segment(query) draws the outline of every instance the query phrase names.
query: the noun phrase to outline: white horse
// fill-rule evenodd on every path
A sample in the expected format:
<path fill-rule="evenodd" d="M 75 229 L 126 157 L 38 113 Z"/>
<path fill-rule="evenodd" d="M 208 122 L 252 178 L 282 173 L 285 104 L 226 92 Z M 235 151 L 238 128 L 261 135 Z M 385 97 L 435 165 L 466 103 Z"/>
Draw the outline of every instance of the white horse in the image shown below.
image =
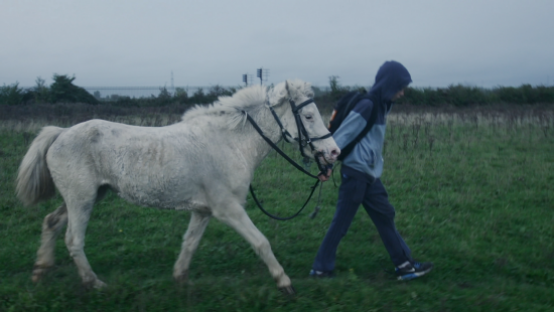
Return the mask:
<path fill-rule="evenodd" d="M 45 217 L 42 227 L 42 235 L 32 278 L 36 282 L 54 262 L 55 238 L 67 223 L 65 242 L 84 285 L 98 288 L 106 285 L 94 273 L 84 253 L 85 232 L 93 206 L 111 188 L 121 197 L 133 203 L 144 206 L 190 210 L 192 214 L 179 256 L 174 266 L 173 277 L 180 282 L 188 278 L 189 264 L 209 221 L 212 216 L 233 228 L 248 241 L 267 266 L 278 287 L 284 292 L 294 293 L 290 279 L 276 259 L 266 238 L 253 224 L 244 209 L 248 189 L 256 168 L 272 149 L 247 120 L 247 114 L 255 121 L 271 141 L 279 142 L 285 132 L 280 129 L 270 109 L 276 113 L 286 131 L 293 137 L 299 137 L 299 132 L 289 100 L 300 104 L 314 96 L 309 83 L 296 80 L 281 83 L 270 89 L 254 86 L 240 90 L 231 97 L 221 97 L 211 106 L 197 106 L 184 114 L 181 122 L 163 127 L 139 127 L 98 120 L 90 120 L 65 129 L 51 126 L 44 127 L 32 143 L 20 166 L 17 179 L 17 195 L 24 204 L 31 205 L 54 195 L 56 187 L 65 201 L 61 206 Z M 299 119 L 310 137 L 322 137 L 328 133 L 315 104 L 309 103 L 298 110 Z M 312 142 L 314 150 L 303 151 L 324 163 L 334 163 L 340 151 L 331 137 Z"/>

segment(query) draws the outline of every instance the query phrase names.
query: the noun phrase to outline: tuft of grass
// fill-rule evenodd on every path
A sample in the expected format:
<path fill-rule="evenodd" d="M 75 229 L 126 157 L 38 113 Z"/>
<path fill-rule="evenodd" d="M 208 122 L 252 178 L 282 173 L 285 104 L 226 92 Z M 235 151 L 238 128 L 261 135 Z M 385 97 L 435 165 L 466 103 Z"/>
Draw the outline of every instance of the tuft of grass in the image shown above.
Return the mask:
<path fill-rule="evenodd" d="M 23 207 L 14 197 L 14 181 L 18 166 L 37 129 L 0 127 L 0 311 L 161 311 L 176 310 L 199 311 L 483 311 L 500 310 L 547 311 L 553 310 L 554 264 L 554 218 L 552 212 L 554 200 L 554 111 L 491 110 L 447 110 L 405 111 L 390 115 L 385 152 L 385 171 L 382 178 L 397 212 L 396 224 L 417 259 L 435 262 L 436 268 L 428 276 L 411 282 L 397 282 L 391 273 L 392 265 L 371 220 L 361 209 L 339 247 L 337 261 L 337 278 L 330 280 L 308 279 L 308 271 L 334 213 L 337 191 L 332 182 L 324 183 L 320 206 L 322 210 L 314 220 L 307 217 L 316 204 L 317 192 L 305 212 L 292 221 L 281 222 L 270 219 L 259 211 L 249 195 L 245 208 L 253 221 L 269 240 L 277 258 L 291 278 L 299 295 L 289 299 L 278 292 L 265 266 L 239 235 L 216 220 L 210 223 L 192 261 L 189 284 L 181 287 L 173 283 L 171 274 L 189 218 L 189 213 L 136 207 L 111 194 L 95 206 L 87 232 L 85 251 L 94 270 L 110 286 L 102 290 L 82 289 L 75 267 L 60 236 L 56 248 L 56 265 L 38 285 L 31 284 L 30 276 L 40 237 L 41 221 L 62 202 L 58 197 L 31 208 Z M 277 215 L 290 215 L 303 204 L 313 182 L 273 152 L 256 171 L 253 184 L 266 209 Z M 147 119 L 139 114 L 114 120 L 143 125 Z M 66 126 L 74 121 L 71 117 L 47 122 Z M 289 155 L 299 155 L 293 147 L 283 145 Z M 160 124 L 170 122 L 177 116 L 169 114 Z M 341 176 L 335 172 L 334 178 L 338 184 Z"/>

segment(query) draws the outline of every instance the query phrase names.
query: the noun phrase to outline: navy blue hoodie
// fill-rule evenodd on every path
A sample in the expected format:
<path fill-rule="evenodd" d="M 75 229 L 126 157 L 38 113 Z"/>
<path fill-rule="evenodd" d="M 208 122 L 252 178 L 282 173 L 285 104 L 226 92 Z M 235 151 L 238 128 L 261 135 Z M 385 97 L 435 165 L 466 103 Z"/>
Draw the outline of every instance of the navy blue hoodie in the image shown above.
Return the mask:
<path fill-rule="evenodd" d="M 376 76 L 374 84 L 369 92 L 369 99 L 365 99 L 359 102 L 348 115 L 334 134 L 333 137 L 340 149 L 345 147 L 356 138 L 359 133 L 364 129 L 369 119 L 373 109 L 377 109 L 377 116 L 376 123 L 362 140 L 357 144 L 349 155 L 342 162 L 344 166 L 359 172 L 364 176 L 371 180 L 376 178 L 380 178 L 383 170 L 383 160 L 382 155 L 386 126 L 386 117 L 392 107 L 392 97 L 412 82 L 410 74 L 403 65 L 395 61 L 386 61 L 379 69 Z"/>

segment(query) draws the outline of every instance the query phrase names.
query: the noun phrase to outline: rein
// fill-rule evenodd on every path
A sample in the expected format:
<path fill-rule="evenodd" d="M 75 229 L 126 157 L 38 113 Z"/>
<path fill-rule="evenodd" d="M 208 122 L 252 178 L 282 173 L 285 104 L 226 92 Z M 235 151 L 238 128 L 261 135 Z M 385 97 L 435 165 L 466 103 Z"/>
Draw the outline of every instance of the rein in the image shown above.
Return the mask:
<path fill-rule="evenodd" d="M 273 116 L 280 128 L 283 139 L 287 142 L 291 143 L 294 141 L 298 142 L 301 153 L 305 158 L 308 158 L 304 151 L 305 146 L 309 146 L 313 152 L 315 149 L 312 142 L 319 140 L 325 139 L 332 136 L 331 132 L 319 138 L 310 138 L 300 118 L 299 111 L 302 107 L 314 102 L 313 99 L 309 99 L 296 106 L 293 100 L 289 100 L 296 123 L 299 137 L 295 138 L 285 129 L 279 118 L 271 106 L 268 106 Z M 306 170 L 287 155 L 274 143 L 264 134 L 262 130 L 247 112 L 243 110 L 242 112 L 246 115 L 247 120 L 251 123 L 254 128 L 260 135 L 271 147 L 296 168 L 316 180 L 315 184 L 310 188 L 312 189 L 308 198 L 300 209 L 294 214 L 288 217 L 280 217 L 273 215 L 265 210 L 255 195 L 255 194 L 251 184 L 249 188 L 252 196 L 257 205 L 263 213 L 272 218 L 281 221 L 293 219 L 300 214 L 310 200 L 315 190 L 320 182 L 317 176 L 312 174 Z M 326 172 L 326 168 L 319 160 L 319 158 L 323 153 L 319 152 L 314 154 L 314 158 L 321 172 Z M 319 208 L 319 202 L 321 195 L 322 183 L 320 189 L 317 208 Z M 291 142 L 287 137 L 294 138 Z M 306 138 L 302 139 L 302 134 Z"/>
<path fill-rule="evenodd" d="M 319 178 L 316 182 L 311 188 L 312 189 L 309 196 L 302 207 L 294 214 L 292 216 L 286 217 L 281 217 L 273 215 L 264 209 L 263 207 L 255 195 L 255 194 L 251 184 L 250 186 L 250 191 L 253 198 L 257 205 L 263 213 L 272 218 L 280 221 L 284 221 L 292 219 L 298 216 L 304 209 L 310 200 L 312 196 L 320 181 L 319 182 Z M 321 193 L 321 192 L 321 190 L 318 199 L 318 203 L 319 201 Z M 318 204 L 316 208 L 319 208 L 319 204 Z M 320 191 L 321 189 L 322 183 L 320 186 Z M 316 210 L 319 211 L 319 209 Z"/>
<path fill-rule="evenodd" d="M 267 137 L 252 118 L 252 117 L 245 112 L 243 111 L 246 115 L 247 119 L 264 140 L 277 152 L 291 164 L 299 170 L 306 174 L 307 175 L 313 178 L 318 179 L 317 177 L 306 170 L 287 155 L 274 143 Z"/>

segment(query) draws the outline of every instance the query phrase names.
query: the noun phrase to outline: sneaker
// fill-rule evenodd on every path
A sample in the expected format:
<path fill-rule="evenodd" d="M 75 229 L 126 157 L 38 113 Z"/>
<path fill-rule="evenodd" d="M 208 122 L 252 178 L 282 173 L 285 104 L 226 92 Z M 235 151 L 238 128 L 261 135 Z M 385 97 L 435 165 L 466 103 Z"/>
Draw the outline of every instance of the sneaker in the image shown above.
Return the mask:
<path fill-rule="evenodd" d="M 419 262 L 415 261 L 410 263 L 409 263 L 401 268 L 396 268 L 395 270 L 398 280 L 405 280 L 403 281 L 414 279 L 422 276 L 430 272 L 433 268 L 433 264 L 429 262 Z"/>
<path fill-rule="evenodd" d="M 327 272 L 314 270 L 312 269 L 309 274 L 310 277 L 319 278 L 334 278 L 334 276 L 333 272 Z"/>

